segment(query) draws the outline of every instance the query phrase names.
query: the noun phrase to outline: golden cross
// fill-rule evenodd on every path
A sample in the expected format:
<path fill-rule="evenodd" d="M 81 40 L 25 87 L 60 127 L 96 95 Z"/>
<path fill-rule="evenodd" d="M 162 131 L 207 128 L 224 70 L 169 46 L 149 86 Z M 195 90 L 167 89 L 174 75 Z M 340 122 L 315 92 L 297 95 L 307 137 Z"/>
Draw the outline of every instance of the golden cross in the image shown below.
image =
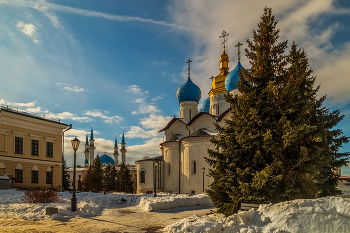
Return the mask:
<path fill-rule="evenodd" d="M 188 63 L 188 75 L 190 78 L 190 63 L 193 62 L 189 59 L 186 63 Z"/>
<path fill-rule="evenodd" d="M 229 35 L 226 31 L 223 31 L 221 36 L 218 37 L 223 39 L 222 40 L 223 47 L 225 50 L 227 39 L 225 38 L 229 36 Z"/>
<path fill-rule="evenodd" d="M 213 75 L 211 78 L 208 79 L 211 79 L 213 82 L 214 77 Z"/>
<path fill-rule="evenodd" d="M 238 61 L 240 61 L 240 46 L 243 45 L 243 43 L 242 45 L 239 41 L 238 44 L 234 47 L 238 47 L 238 55 L 237 53 L 238 57 Z"/>

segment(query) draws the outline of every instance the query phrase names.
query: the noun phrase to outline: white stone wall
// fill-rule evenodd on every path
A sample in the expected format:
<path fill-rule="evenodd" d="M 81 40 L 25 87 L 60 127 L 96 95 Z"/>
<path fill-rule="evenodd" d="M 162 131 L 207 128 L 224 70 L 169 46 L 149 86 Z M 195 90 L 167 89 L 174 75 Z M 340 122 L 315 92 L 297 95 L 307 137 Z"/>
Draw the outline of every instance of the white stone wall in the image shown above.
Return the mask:
<path fill-rule="evenodd" d="M 210 97 L 210 107 L 209 112 L 210 114 L 218 116 L 224 112 L 230 107 L 229 103 L 226 102 L 225 97 L 226 93 L 221 93 L 217 95 L 212 95 L 214 96 Z"/>
<path fill-rule="evenodd" d="M 180 118 L 187 119 L 185 120 L 190 121 L 196 114 L 197 116 L 198 110 L 198 103 L 195 101 L 186 101 L 181 103 L 180 104 Z"/>

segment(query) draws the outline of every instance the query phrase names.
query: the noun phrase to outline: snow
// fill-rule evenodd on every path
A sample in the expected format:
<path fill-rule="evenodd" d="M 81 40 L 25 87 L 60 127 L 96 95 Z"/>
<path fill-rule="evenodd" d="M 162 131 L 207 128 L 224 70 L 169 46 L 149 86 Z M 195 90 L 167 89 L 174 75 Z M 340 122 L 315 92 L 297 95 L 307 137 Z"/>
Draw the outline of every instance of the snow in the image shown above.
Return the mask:
<path fill-rule="evenodd" d="M 253 233 L 264 232 L 272 232 L 276 233 L 289 232 L 296 232 L 331 233 L 335 232 L 344 233 L 350 232 L 350 199 L 339 197 L 326 197 L 328 198 L 310 199 L 302 199 L 275 204 L 261 205 L 258 210 L 242 211 L 226 218 L 225 217 L 213 215 L 201 217 L 195 215 L 168 226 L 164 229 L 168 232 L 208 232 L 212 233 L 227 232 Z"/>
<path fill-rule="evenodd" d="M 12 175 L 6 174 L 2 176 L 0 176 L 0 179 L 10 179 L 9 175 L 10 176 Z"/>
<path fill-rule="evenodd" d="M 159 194 L 156 198 L 152 197 L 146 196 L 141 197 L 140 203 L 139 206 L 145 211 L 153 211 L 164 210 L 174 208 L 184 207 L 199 206 L 204 206 L 213 205 L 213 204 L 210 198 L 205 194 L 200 194 L 192 196 L 184 195 Z"/>
<path fill-rule="evenodd" d="M 40 220 L 51 219 L 63 221 L 76 217 L 89 217 L 99 215 L 101 214 L 104 208 L 118 208 L 126 204 L 139 207 L 141 212 L 142 211 L 148 212 L 152 210 L 162 210 L 172 208 L 196 206 L 212 205 L 210 198 L 204 194 L 195 196 L 181 195 L 177 195 L 161 193 L 155 198 L 150 194 L 145 194 L 137 195 L 121 193 L 106 193 L 108 194 L 87 192 L 76 193 L 77 201 L 77 211 L 73 213 L 70 211 L 72 194 L 67 192 L 60 192 L 61 197 L 57 203 L 37 203 L 35 204 L 23 203 L 22 198 L 24 195 L 24 191 L 18 191 L 14 190 L 0 190 L 0 218 L 7 218 L 31 220 Z M 54 214 L 51 216 L 45 215 L 46 211 L 46 207 L 54 207 L 58 208 L 58 214 Z"/>
<path fill-rule="evenodd" d="M 258 210 L 244 211 L 226 218 L 222 215 L 218 214 L 202 215 L 204 216 L 195 215 L 180 220 L 166 227 L 163 231 L 170 232 L 201 232 L 216 233 L 220 232 L 261 233 L 267 232 L 276 233 L 288 232 L 292 233 L 297 232 L 329 233 L 333 232 L 342 233 L 346 233 L 350 232 L 350 199 L 341 197 L 328 197 L 316 199 L 303 199 L 275 204 L 261 205 Z M 23 203 L 22 198 L 25 192 L 13 190 L 0 190 L 0 218 L 8 218 L 30 220 L 51 220 L 68 221 L 75 217 L 90 218 L 96 216 L 103 216 L 102 212 L 105 211 L 104 214 L 116 213 L 115 210 L 128 206 L 138 213 L 146 213 L 152 211 L 157 211 L 165 214 L 164 210 L 181 207 L 192 208 L 200 208 L 200 206 L 209 206 L 213 204 L 206 194 L 202 194 L 191 196 L 160 193 L 155 198 L 150 194 L 135 195 L 122 193 L 109 193 L 105 195 L 102 193 L 81 192 L 76 194 L 78 202 L 78 209 L 75 213 L 70 211 L 72 194 L 67 192 L 60 192 L 61 196 L 58 203 L 41 203 L 35 204 Z M 45 207 L 54 207 L 58 208 L 58 214 L 54 214 L 50 216 L 46 215 Z M 342 189 L 349 189 L 345 185 Z"/>

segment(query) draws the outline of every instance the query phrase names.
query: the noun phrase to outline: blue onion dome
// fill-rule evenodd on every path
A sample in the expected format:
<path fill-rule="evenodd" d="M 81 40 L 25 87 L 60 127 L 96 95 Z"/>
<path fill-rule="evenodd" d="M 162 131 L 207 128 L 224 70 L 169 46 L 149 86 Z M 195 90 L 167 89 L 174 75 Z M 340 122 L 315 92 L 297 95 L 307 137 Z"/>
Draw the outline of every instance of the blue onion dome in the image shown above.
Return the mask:
<path fill-rule="evenodd" d="M 198 103 L 201 97 L 201 91 L 199 87 L 191 81 L 190 77 L 188 77 L 187 81 L 182 85 L 179 88 L 176 95 L 179 102 L 180 103 L 186 101 L 195 101 Z"/>
<path fill-rule="evenodd" d="M 202 112 L 204 112 L 209 113 L 210 105 L 210 97 L 208 97 L 208 98 L 204 100 L 202 108 Z"/>
<path fill-rule="evenodd" d="M 101 156 L 100 157 L 101 164 L 109 164 L 114 165 L 115 163 L 115 161 L 109 156 L 105 154 Z"/>
<path fill-rule="evenodd" d="M 236 67 L 226 76 L 225 85 L 226 90 L 229 91 L 234 90 L 232 89 L 237 89 L 237 82 L 240 81 L 239 76 L 239 69 L 243 68 L 239 60 L 238 63 Z"/>

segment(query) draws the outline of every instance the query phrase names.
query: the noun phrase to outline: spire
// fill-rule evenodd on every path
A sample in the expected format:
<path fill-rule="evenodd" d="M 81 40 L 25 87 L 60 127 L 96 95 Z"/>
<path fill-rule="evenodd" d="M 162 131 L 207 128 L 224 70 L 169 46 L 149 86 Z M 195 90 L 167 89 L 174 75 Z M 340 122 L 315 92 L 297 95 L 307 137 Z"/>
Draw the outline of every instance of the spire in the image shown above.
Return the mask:
<path fill-rule="evenodd" d="M 94 139 L 93 134 L 92 124 L 91 127 L 91 133 L 90 140 L 94 140 L 93 137 Z"/>
<path fill-rule="evenodd" d="M 115 146 L 113 147 L 118 148 L 117 139 L 117 135 L 115 135 Z"/>
<path fill-rule="evenodd" d="M 221 42 L 223 46 L 223 52 L 221 56 L 220 57 L 220 75 L 225 75 L 225 77 L 228 73 L 229 68 L 228 66 L 229 58 L 227 54 L 226 53 L 227 41 L 226 36 L 227 38 L 229 34 L 225 31 L 223 31 L 221 36 L 218 37 L 221 38 L 222 42 Z"/>
<path fill-rule="evenodd" d="M 84 145 L 89 145 L 88 138 L 88 134 L 86 134 L 86 144 Z"/>
<path fill-rule="evenodd" d="M 123 129 L 122 139 L 122 143 L 125 143 L 124 135 L 124 131 Z"/>

